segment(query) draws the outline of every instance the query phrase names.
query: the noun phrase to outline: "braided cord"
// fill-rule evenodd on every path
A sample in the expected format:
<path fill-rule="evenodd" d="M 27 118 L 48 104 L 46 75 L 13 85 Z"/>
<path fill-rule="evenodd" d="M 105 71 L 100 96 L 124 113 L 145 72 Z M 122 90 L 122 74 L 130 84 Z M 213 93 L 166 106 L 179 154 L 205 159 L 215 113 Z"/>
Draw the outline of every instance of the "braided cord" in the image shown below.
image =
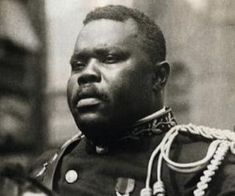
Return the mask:
<path fill-rule="evenodd" d="M 164 185 L 161 179 L 161 175 L 162 161 L 164 160 L 170 168 L 178 172 L 189 173 L 197 171 L 201 169 L 207 165 L 210 161 L 210 163 L 207 167 L 206 171 L 204 171 L 204 175 L 200 178 L 200 182 L 197 184 L 197 188 L 194 192 L 194 196 L 201 196 L 205 194 L 205 190 L 208 188 L 208 184 L 212 179 L 212 177 L 215 173 L 225 156 L 230 147 L 231 153 L 235 154 L 235 133 L 229 130 L 223 130 L 201 126 L 196 126 L 192 124 L 186 125 L 177 125 L 172 128 L 168 131 L 159 145 L 155 149 L 151 155 L 148 166 L 146 181 L 146 186 L 141 192 L 140 196 L 151 196 L 152 194 L 157 195 L 164 195 L 165 193 Z M 175 138 L 179 133 L 179 132 L 183 132 L 201 136 L 205 138 L 213 140 L 209 146 L 206 156 L 201 160 L 189 163 L 178 163 L 173 161 L 169 159 L 170 149 L 172 144 Z M 150 185 L 151 174 L 152 172 L 153 163 L 158 153 L 159 155 L 158 161 L 157 176 L 157 180 L 153 186 L 153 191 Z"/>
<path fill-rule="evenodd" d="M 208 139 L 212 139 L 227 140 L 233 142 L 235 142 L 235 133 L 229 130 L 224 130 L 212 128 L 204 126 L 198 126 L 191 124 L 187 124 L 189 125 L 177 125 L 170 130 L 178 130 L 182 132 L 190 133 L 194 135 L 199 135 Z"/>
<path fill-rule="evenodd" d="M 224 159 L 227 152 L 229 148 L 229 145 L 227 141 L 222 141 L 220 144 L 220 145 L 214 155 L 213 158 L 210 163 L 207 167 L 207 169 L 203 172 L 203 176 L 201 176 L 200 180 L 197 184 L 197 189 L 193 192 L 194 194 L 194 196 L 203 196 L 205 193 L 205 191 L 208 187 L 208 183 L 212 180 L 212 176 L 215 175 L 215 171 L 218 170 L 218 169 L 221 164 L 223 159 Z"/>
<path fill-rule="evenodd" d="M 201 160 L 190 163 L 178 163 L 171 160 L 170 161 L 169 155 L 170 149 L 173 142 L 173 139 L 176 137 L 177 133 L 178 132 L 174 132 L 174 134 L 170 135 L 169 138 L 169 140 L 168 137 L 163 139 L 163 143 L 161 147 L 161 154 L 168 165 L 171 168 L 176 171 L 184 173 L 189 173 L 194 172 L 199 170 L 206 165 L 213 156 L 217 148 L 220 143 L 220 141 L 218 140 L 213 141 L 210 145 L 207 152 L 206 156 L 202 159 Z M 168 140 L 167 142 L 167 138 Z"/>

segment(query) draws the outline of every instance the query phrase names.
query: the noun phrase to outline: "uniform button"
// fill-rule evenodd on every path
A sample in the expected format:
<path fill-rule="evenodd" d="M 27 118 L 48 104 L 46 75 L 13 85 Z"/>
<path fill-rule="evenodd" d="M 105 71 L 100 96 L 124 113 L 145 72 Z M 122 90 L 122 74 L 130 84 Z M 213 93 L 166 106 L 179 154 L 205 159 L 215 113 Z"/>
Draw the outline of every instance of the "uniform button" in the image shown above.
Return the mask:
<path fill-rule="evenodd" d="M 99 154 L 107 154 L 108 152 L 108 148 L 100 147 L 101 146 L 96 146 L 96 153 Z"/>
<path fill-rule="evenodd" d="M 74 170 L 68 170 L 65 175 L 65 178 L 66 182 L 70 184 L 76 182 L 78 178 L 78 173 Z"/>

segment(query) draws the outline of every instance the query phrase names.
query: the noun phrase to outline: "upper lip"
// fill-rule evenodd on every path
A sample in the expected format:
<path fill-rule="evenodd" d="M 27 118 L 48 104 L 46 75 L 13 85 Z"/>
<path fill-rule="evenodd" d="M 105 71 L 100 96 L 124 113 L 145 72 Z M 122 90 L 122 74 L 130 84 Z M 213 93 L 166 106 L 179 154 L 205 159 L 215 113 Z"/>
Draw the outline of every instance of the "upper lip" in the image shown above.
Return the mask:
<path fill-rule="evenodd" d="M 88 93 L 82 93 L 84 94 L 80 94 L 78 97 L 78 98 L 77 102 L 78 101 L 82 99 L 89 98 L 99 98 L 96 94 Z"/>

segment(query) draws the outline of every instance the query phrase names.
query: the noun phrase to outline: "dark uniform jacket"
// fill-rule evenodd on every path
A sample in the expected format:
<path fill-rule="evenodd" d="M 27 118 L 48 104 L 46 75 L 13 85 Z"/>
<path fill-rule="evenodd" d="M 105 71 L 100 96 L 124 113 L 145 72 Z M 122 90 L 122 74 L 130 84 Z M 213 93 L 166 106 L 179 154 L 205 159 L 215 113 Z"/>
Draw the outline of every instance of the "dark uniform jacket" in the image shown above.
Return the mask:
<path fill-rule="evenodd" d="M 126 195 L 135 196 L 140 195 L 141 190 L 145 187 L 148 164 L 152 153 L 161 142 L 166 134 L 176 123 L 169 108 L 159 116 L 156 116 L 134 126 L 128 137 L 120 141 L 108 148 L 103 148 L 95 146 L 80 134 L 76 136 L 69 141 L 52 156 L 48 159 L 44 157 L 37 165 L 33 171 L 32 176 L 57 193 L 62 196 L 105 196 Z M 199 195 L 216 196 L 235 195 L 235 158 L 229 148 L 222 158 L 218 160 L 219 164 L 213 168 L 213 158 L 205 165 L 193 172 L 183 173 L 170 168 L 163 159 L 162 164 L 161 179 L 165 186 L 165 195 L 170 196 L 189 196 L 194 195 L 197 188 L 201 186 L 202 191 L 197 194 Z M 209 146 L 213 140 L 204 136 L 200 135 L 184 132 L 178 134 L 171 146 L 170 151 L 170 159 L 179 163 L 191 163 L 202 159 L 207 155 Z M 150 187 L 152 188 L 157 180 L 159 153 L 154 160 L 151 174 Z M 150 195 L 157 191 L 150 189 Z M 206 174 L 210 177 L 203 178 Z M 212 171 L 208 175 L 208 169 Z M 199 185 L 199 181 L 204 182 Z M 160 192 L 164 192 L 160 187 Z M 143 192 L 142 195 L 148 195 Z M 207 180 L 206 184 L 203 180 Z"/>

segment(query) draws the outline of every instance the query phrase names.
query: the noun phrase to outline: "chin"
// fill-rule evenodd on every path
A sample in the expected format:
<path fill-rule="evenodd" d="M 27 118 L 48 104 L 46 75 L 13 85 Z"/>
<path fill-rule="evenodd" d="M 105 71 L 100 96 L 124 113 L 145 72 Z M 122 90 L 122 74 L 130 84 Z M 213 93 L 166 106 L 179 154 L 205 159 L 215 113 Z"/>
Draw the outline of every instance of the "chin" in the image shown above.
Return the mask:
<path fill-rule="evenodd" d="M 102 116 L 95 113 L 88 113 L 84 114 L 80 114 L 79 116 L 73 118 L 75 119 L 77 125 L 81 131 L 86 130 L 93 130 L 95 131 L 97 129 L 106 129 L 104 128 L 108 126 L 107 125 L 108 119 Z"/>
<path fill-rule="evenodd" d="M 110 119 L 106 118 L 103 116 L 98 115 L 94 114 L 88 114 L 84 115 L 79 116 L 79 118 L 75 119 L 75 120 L 78 127 L 85 136 L 92 141 L 97 144 L 103 144 L 107 142 L 113 138 L 116 138 L 119 133 L 117 126 L 112 125 L 114 124 L 110 124 Z"/>

